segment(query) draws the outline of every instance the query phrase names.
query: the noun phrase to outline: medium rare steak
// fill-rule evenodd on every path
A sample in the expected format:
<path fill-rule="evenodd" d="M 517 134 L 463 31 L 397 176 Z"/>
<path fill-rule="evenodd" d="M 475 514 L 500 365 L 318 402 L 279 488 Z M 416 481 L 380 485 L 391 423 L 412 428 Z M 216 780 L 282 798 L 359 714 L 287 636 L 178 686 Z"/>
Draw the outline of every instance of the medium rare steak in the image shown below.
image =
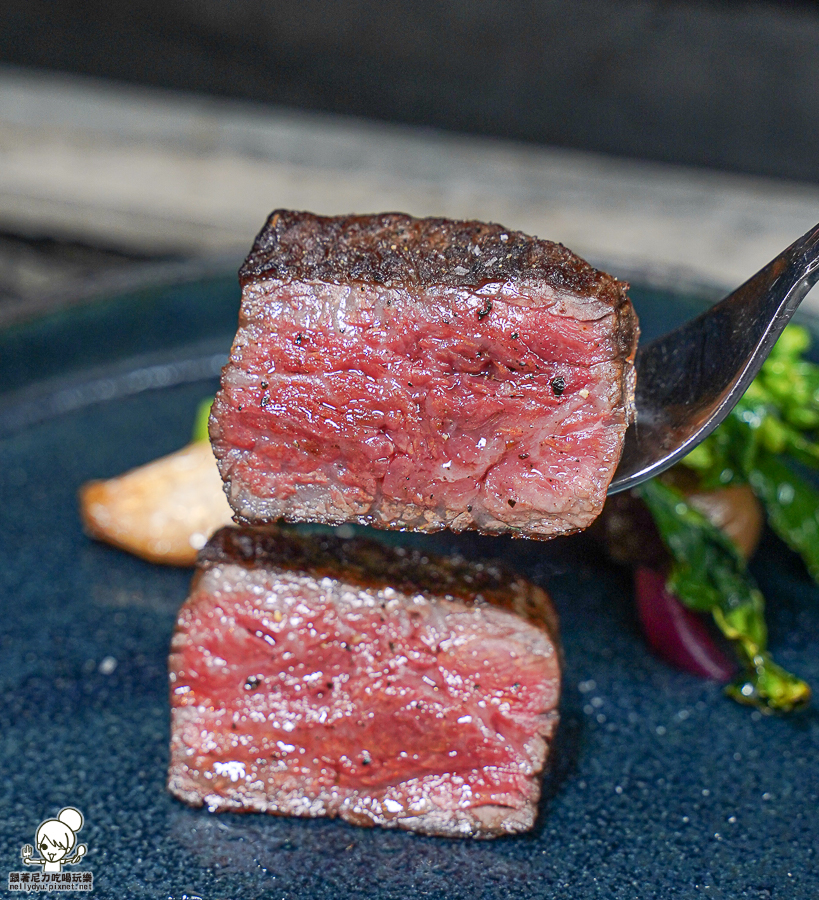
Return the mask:
<path fill-rule="evenodd" d="M 638 329 L 625 285 L 589 266 L 564 247 L 490 224 L 414 218 L 397 214 L 328 218 L 279 210 L 271 215 L 241 270 L 242 300 L 239 327 L 211 417 L 211 439 L 231 505 L 242 522 L 290 521 L 357 522 L 380 527 L 432 531 L 446 527 L 547 537 L 583 529 L 598 515 L 621 453 L 624 433 L 633 414 L 634 358 Z"/>
<path fill-rule="evenodd" d="M 189 598 L 180 613 L 170 655 L 172 730 L 169 790 L 183 801 L 215 810 L 243 810 L 302 816 L 339 816 L 355 824 L 397 827 L 437 835 L 488 837 L 532 828 L 548 744 L 556 726 L 560 676 L 555 614 L 544 591 L 496 565 L 429 557 L 367 541 L 301 535 L 276 529 L 229 528 L 218 531 L 203 551 Z"/>

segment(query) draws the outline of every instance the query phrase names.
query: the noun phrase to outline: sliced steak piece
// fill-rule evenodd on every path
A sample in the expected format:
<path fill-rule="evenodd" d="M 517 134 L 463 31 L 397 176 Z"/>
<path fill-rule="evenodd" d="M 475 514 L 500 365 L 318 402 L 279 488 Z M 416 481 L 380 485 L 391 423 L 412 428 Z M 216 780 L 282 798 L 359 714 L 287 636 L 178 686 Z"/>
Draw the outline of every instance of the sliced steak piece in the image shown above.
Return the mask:
<path fill-rule="evenodd" d="M 211 439 L 231 505 L 242 522 L 291 521 L 356 522 L 380 527 L 432 531 L 446 527 L 547 537 L 583 529 L 598 515 L 621 453 L 624 433 L 633 414 L 634 358 L 638 327 L 624 284 L 590 267 L 564 247 L 489 224 L 413 218 L 400 214 L 331 218 L 277 210 L 267 221 L 240 273 L 243 294 L 238 331 L 211 416 Z"/>
<path fill-rule="evenodd" d="M 386 548 L 374 542 L 301 535 L 275 529 L 230 529 L 219 530 L 202 553 L 190 596 L 180 613 L 170 655 L 172 726 L 169 790 L 185 802 L 215 810 L 243 810 L 302 816 L 337 816 L 359 825 L 382 825 L 438 835 L 488 837 L 532 828 L 548 744 L 557 724 L 560 673 L 555 614 L 544 591 L 493 564 L 481 565 Z"/>

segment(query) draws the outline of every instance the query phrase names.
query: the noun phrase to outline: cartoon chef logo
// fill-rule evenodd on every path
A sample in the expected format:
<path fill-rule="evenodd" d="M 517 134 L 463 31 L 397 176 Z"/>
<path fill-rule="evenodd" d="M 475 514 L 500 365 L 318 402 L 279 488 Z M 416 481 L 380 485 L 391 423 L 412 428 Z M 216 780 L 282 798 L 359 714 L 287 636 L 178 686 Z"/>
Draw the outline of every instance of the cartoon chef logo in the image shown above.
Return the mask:
<path fill-rule="evenodd" d="M 9 872 L 7 890 L 14 892 L 27 893 L 38 892 L 90 892 L 94 890 L 94 873 L 88 870 L 70 871 L 65 867 L 78 865 L 88 852 L 86 844 L 78 843 L 77 836 L 84 824 L 84 818 L 81 812 L 73 807 L 64 807 L 56 817 L 41 822 L 36 832 L 34 846 L 26 844 L 20 850 L 24 870 Z"/>
<path fill-rule="evenodd" d="M 34 848 L 28 843 L 21 850 L 22 863 L 27 866 L 42 866 L 43 873 L 61 873 L 63 865 L 75 865 L 80 862 L 87 851 L 86 844 L 77 844 L 77 833 L 82 829 L 84 820 L 80 811 L 72 807 L 68 807 L 61 810 L 56 818 L 43 821 L 37 829 L 35 841 L 40 857 L 34 857 Z"/>

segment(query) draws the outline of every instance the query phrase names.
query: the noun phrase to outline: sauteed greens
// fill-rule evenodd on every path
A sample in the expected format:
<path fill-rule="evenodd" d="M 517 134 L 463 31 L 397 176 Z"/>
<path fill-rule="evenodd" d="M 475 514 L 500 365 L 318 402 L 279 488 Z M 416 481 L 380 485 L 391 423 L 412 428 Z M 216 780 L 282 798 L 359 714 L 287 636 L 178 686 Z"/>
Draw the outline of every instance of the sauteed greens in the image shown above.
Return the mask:
<path fill-rule="evenodd" d="M 696 473 L 704 490 L 743 483 L 749 485 L 764 507 L 770 526 L 804 561 L 811 576 L 819 584 L 819 492 L 799 468 L 819 468 L 819 367 L 803 358 L 811 337 L 802 326 L 788 325 L 756 379 L 724 423 L 680 463 Z M 673 560 L 666 588 L 690 609 L 710 612 L 719 628 L 732 641 L 745 671 L 727 690 L 736 700 L 767 710 L 788 711 L 805 704 L 811 695 L 808 685 L 773 662 L 768 652 L 763 599 L 733 542 L 686 502 L 684 495 L 661 477 L 636 489 L 651 512 L 662 539 Z"/>

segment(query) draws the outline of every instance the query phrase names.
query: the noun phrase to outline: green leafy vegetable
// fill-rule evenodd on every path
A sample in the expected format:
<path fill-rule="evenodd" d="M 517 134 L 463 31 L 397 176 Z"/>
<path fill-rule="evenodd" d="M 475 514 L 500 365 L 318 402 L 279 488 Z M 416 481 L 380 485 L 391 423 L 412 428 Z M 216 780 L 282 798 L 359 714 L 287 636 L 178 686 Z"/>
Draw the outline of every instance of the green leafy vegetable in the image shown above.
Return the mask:
<path fill-rule="evenodd" d="M 767 451 L 759 454 L 753 469 L 748 475 L 749 484 L 766 509 L 768 522 L 781 539 L 802 557 L 814 581 L 819 582 L 819 492 L 777 457 Z"/>
<path fill-rule="evenodd" d="M 810 345 L 810 334 L 800 326 L 788 325 L 751 386 L 724 423 L 681 462 L 698 473 L 704 487 L 711 488 L 729 484 L 748 483 L 765 508 L 769 523 L 779 536 L 802 557 L 813 579 L 819 583 L 819 492 L 790 464 L 783 461 L 782 456 L 812 468 L 819 468 L 819 366 L 800 358 Z"/>
<path fill-rule="evenodd" d="M 748 484 L 765 508 L 769 524 L 790 547 L 802 556 L 813 579 L 819 583 L 819 491 L 794 467 L 794 463 L 819 469 L 819 367 L 801 358 L 812 342 L 806 328 L 788 325 L 753 383 L 723 424 L 680 463 L 697 473 L 703 489 L 713 489 L 734 484 Z M 724 634 L 732 640 L 747 673 L 727 690 L 735 699 L 765 708 L 789 710 L 808 701 L 808 686 L 773 663 L 767 651 L 762 598 L 732 542 L 685 502 L 684 497 L 668 485 L 654 480 L 640 490 L 674 562 L 668 585 L 670 591 L 691 608 L 710 611 Z"/>
<path fill-rule="evenodd" d="M 711 612 L 718 626 L 734 645 L 744 668 L 742 676 L 728 688 L 729 694 L 740 702 L 766 709 L 788 711 L 803 705 L 810 699 L 810 689 L 805 683 L 776 664 L 767 651 L 767 630 L 764 618 L 764 601 L 735 546 L 726 535 L 689 504 L 676 489 L 656 479 L 639 487 L 639 494 L 650 510 L 673 561 L 668 583 L 668 590 L 692 609 Z"/>
<path fill-rule="evenodd" d="M 200 402 L 195 415 L 192 436 L 192 442 L 209 441 L 208 424 L 210 413 L 214 398 L 210 397 Z"/>

